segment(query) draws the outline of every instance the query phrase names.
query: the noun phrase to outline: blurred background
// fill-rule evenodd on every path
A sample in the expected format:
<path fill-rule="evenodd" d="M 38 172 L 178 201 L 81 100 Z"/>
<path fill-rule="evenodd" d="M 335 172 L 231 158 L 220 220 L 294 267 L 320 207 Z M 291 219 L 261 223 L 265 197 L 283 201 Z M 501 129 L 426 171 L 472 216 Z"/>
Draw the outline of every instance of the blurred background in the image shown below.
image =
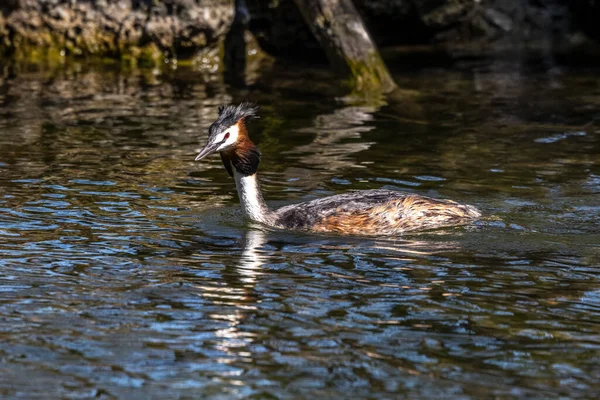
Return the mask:
<path fill-rule="evenodd" d="M 555 61 L 598 60 L 600 30 L 596 21 L 600 8 L 596 0 L 433 0 L 313 1 L 275 0 L 271 1 L 233 0 L 7 0 L 0 5 L 0 50 L 4 64 L 14 61 L 55 64 L 73 60 L 112 59 L 129 65 L 160 66 L 167 64 L 173 68 L 182 63 L 204 71 L 240 67 L 232 57 L 240 47 L 245 46 L 248 67 L 269 56 L 276 60 L 310 64 L 324 62 L 327 52 L 322 38 L 314 35 L 319 26 L 327 26 L 332 41 L 351 41 L 357 26 L 364 24 L 374 43 L 390 55 L 407 52 L 448 57 L 523 57 L 536 53 L 550 63 Z M 354 25 L 342 33 L 336 25 Z"/>

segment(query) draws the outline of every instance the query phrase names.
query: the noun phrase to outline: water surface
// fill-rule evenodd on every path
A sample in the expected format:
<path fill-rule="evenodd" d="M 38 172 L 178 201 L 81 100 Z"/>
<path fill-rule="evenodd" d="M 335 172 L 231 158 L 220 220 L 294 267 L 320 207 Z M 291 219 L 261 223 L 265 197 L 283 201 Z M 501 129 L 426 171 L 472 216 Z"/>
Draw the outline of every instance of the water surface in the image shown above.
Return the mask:
<path fill-rule="evenodd" d="M 0 82 L 0 394 L 6 398 L 351 398 L 384 398 L 595 397 L 600 391 L 600 83 L 597 70 L 531 67 L 513 63 L 480 62 L 394 71 L 400 90 L 382 107 L 347 103 L 327 71 L 274 67 L 243 90 L 230 87 L 218 77 L 183 69 L 167 72 L 85 67 L 7 72 Z M 391 238 L 321 236 L 274 231 L 243 222 L 234 185 L 215 156 L 202 163 L 192 162 L 221 103 L 246 100 L 260 102 L 262 118 L 248 126 L 263 155 L 260 174 L 268 203 L 277 206 L 355 189 L 390 188 L 470 203 L 481 209 L 487 218 L 475 225 Z"/>

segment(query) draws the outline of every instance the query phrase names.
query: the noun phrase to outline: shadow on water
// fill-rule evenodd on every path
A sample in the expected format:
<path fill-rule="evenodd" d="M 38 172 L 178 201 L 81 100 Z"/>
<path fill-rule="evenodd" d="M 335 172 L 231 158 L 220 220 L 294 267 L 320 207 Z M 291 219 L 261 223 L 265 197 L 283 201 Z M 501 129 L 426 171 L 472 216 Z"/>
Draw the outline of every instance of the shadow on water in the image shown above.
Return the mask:
<path fill-rule="evenodd" d="M 83 66 L 52 71 L 25 71 L 4 75 L 0 83 L 0 394 L 4 397 L 114 397 L 181 396 L 225 398 L 266 397 L 339 397 L 351 393 L 357 397 L 588 397 L 597 391 L 600 304 L 599 273 L 600 91 L 595 71 L 474 62 L 446 67 L 426 67 L 394 72 L 401 88 L 385 104 L 370 107 L 337 100 L 343 96 L 326 71 L 293 69 L 275 65 L 244 87 L 231 88 L 217 77 L 183 69 L 172 71 L 131 71 Z M 389 238 L 319 236 L 277 231 L 243 223 L 234 186 L 216 156 L 201 163 L 192 162 L 221 103 L 254 100 L 262 105 L 261 119 L 248 126 L 263 154 L 260 175 L 268 202 L 276 206 L 349 190 L 385 187 L 470 203 L 480 207 L 487 217 L 476 225 Z"/>

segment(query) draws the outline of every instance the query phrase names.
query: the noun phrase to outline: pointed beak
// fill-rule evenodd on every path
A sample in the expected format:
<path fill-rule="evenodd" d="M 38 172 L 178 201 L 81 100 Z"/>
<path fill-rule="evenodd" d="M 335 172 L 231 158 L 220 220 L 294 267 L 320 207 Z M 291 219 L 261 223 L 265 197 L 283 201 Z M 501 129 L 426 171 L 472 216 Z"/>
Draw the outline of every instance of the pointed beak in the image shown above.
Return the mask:
<path fill-rule="evenodd" d="M 208 143 L 200 152 L 196 157 L 194 161 L 198 161 L 215 152 L 219 146 L 219 143 Z"/>

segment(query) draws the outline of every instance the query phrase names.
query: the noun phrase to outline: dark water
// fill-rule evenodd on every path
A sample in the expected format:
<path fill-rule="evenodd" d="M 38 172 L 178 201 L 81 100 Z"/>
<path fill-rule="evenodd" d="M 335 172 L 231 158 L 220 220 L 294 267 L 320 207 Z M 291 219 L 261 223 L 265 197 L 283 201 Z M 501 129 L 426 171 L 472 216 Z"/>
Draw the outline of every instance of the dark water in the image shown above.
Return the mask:
<path fill-rule="evenodd" d="M 77 66 L 58 71 L 22 71 L 4 74 L 0 84 L 0 391 L 3 398 L 457 398 L 594 398 L 600 389 L 600 70 L 529 67 L 514 63 L 457 64 L 442 68 L 414 68 L 394 74 L 403 91 L 394 94 L 385 106 L 362 106 L 343 101 L 327 72 L 272 68 L 245 89 L 230 89 L 219 77 L 183 69 L 171 72 L 127 71 Z M 249 126 L 263 153 L 261 175 L 266 198 L 275 206 L 355 189 L 393 188 L 475 204 L 487 217 L 477 225 L 386 239 L 316 236 L 267 230 L 242 222 L 234 186 L 216 156 L 203 163 L 192 162 L 221 103 L 250 99 L 262 104 L 262 119 Z"/>

